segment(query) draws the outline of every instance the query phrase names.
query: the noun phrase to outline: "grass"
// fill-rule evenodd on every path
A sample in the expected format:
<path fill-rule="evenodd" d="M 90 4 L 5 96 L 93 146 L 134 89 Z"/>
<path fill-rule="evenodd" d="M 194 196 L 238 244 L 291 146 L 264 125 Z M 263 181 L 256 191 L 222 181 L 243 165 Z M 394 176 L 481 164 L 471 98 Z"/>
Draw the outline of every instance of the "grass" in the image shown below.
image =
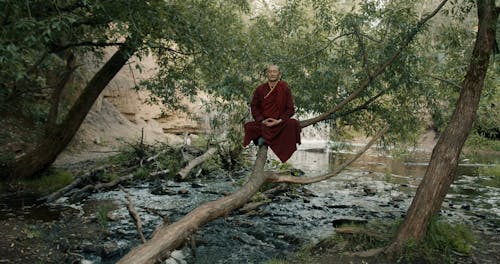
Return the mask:
<path fill-rule="evenodd" d="M 423 260 L 428 263 L 455 263 L 457 253 L 467 256 L 471 254 L 472 245 L 475 241 L 474 235 L 469 227 L 463 224 L 453 224 L 443 219 L 435 218 L 431 220 L 425 236 L 421 242 L 410 241 L 405 246 L 402 253 L 399 258 L 406 263 L 412 263 L 418 260 Z"/>
<path fill-rule="evenodd" d="M 435 218 L 430 223 L 426 235 L 420 242 L 410 241 L 406 244 L 398 255 L 394 256 L 397 260 L 393 263 L 455 263 L 457 255 L 464 256 L 469 256 L 471 253 L 472 245 L 475 241 L 473 234 L 469 227 L 463 224 L 453 224 L 441 218 Z M 343 233 L 336 233 L 321 240 L 318 243 L 305 245 L 302 250 L 289 257 L 292 263 L 314 263 L 317 256 L 323 255 L 326 250 L 331 249 L 329 252 L 340 256 L 348 252 L 358 252 L 370 249 L 383 247 L 389 245 L 396 233 L 401 220 L 394 221 L 373 221 L 363 225 L 350 224 L 341 226 L 339 230 L 351 230 Z M 282 260 L 272 259 L 267 264 L 280 263 L 289 263 Z M 380 256 L 374 256 L 369 262 L 379 260 Z"/>
<path fill-rule="evenodd" d="M 491 151 L 500 152 L 500 140 L 496 140 L 488 139 L 484 137 L 482 137 L 476 134 L 471 134 L 468 138 L 465 144 L 466 148 L 470 149 L 472 152 L 481 150 L 482 151 Z"/>
<path fill-rule="evenodd" d="M 479 167 L 478 170 L 478 174 L 482 176 L 487 176 L 490 178 L 488 179 L 481 179 L 480 183 L 483 185 L 489 186 L 491 187 L 500 188 L 500 165 L 494 165 L 496 166 L 491 166 Z"/>
<path fill-rule="evenodd" d="M 70 171 L 59 169 L 51 169 L 46 172 L 38 179 L 28 180 L 21 182 L 20 185 L 27 189 L 41 194 L 53 192 L 71 183 L 74 179 L 74 175 Z"/>
<path fill-rule="evenodd" d="M 109 213 L 113 208 L 113 206 L 109 204 L 100 204 L 96 209 L 96 217 L 98 224 L 102 227 L 108 227 L 109 223 L 108 215 Z"/>

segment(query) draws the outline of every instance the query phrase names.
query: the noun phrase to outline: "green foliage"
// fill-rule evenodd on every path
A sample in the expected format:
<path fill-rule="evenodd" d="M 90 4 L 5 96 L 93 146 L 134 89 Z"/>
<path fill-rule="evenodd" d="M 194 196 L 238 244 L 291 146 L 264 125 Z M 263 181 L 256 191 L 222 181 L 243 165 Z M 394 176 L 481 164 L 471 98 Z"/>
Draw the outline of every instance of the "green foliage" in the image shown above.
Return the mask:
<path fill-rule="evenodd" d="M 26 181 L 20 183 L 28 189 L 38 193 L 43 194 L 51 193 L 71 183 L 74 179 L 74 175 L 70 171 L 59 169 L 50 169 L 44 173 L 40 178 Z"/>
<path fill-rule="evenodd" d="M 429 263 L 454 263 L 454 252 L 467 255 L 471 255 L 471 246 L 475 241 L 475 239 L 470 228 L 463 224 L 453 224 L 441 219 L 435 218 L 431 220 L 428 226 L 427 233 L 421 242 L 410 241 L 404 245 L 400 258 L 406 262 L 404 263 L 413 263 L 417 260 L 422 260 Z"/>
<path fill-rule="evenodd" d="M 465 143 L 465 147 L 466 145 L 467 149 L 474 153 L 480 151 L 489 151 L 487 150 L 493 151 L 500 152 L 500 140 L 494 140 L 488 139 L 476 133 L 477 134 L 472 134 L 468 137 L 466 142 Z"/>
<path fill-rule="evenodd" d="M 351 228 L 355 230 L 361 230 L 358 232 L 354 232 L 351 234 L 336 234 L 331 238 L 327 238 L 327 240 L 335 241 L 337 243 L 343 241 L 347 242 L 345 249 L 351 251 L 360 251 L 375 248 L 381 247 L 387 244 L 394 235 L 396 231 L 396 222 L 392 222 L 372 221 L 361 225 L 357 224 L 347 224 L 340 226 L 343 227 Z"/>
<path fill-rule="evenodd" d="M 478 168 L 479 174 L 480 175 L 489 177 L 489 179 L 482 179 L 480 184 L 484 185 L 497 188 L 500 188 L 500 165 L 495 164 L 494 166 L 490 166 L 480 167 Z"/>
<path fill-rule="evenodd" d="M 109 204 L 103 203 L 105 204 L 99 204 L 97 208 L 96 209 L 96 217 L 97 221 L 100 226 L 105 228 L 108 227 L 109 223 L 108 214 L 113 210 L 113 206 Z"/>
<path fill-rule="evenodd" d="M 29 225 L 24 228 L 23 228 L 21 232 L 26 235 L 27 238 L 32 239 L 41 238 L 43 237 L 43 233 L 40 229 L 40 228 L 35 225 Z"/>
<path fill-rule="evenodd" d="M 474 241 L 474 237 L 471 230 L 465 224 L 451 224 L 443 220 L 437 219 L 433 219 L 429 225 L 426 235 L 420 245 L 423 249 L 422 253 L 428 254 L 425 256 L 431 261 L 436 260 L 443 260 L 447 262 L 452 262 L 453 258 L 453 251 L 465 254 L 470 256 L 471 250 L 471 246 Z"/>
<path fill-rule="evenodd" d="M 208 175 L 219 172 L 222 172 L 223 168 L 223 167 L 220 155 L 217 155 L 217 154 L 206 160 L 200 165 L 200 169 L 201 169 L 203 175 Z"/>
<path fill-rule="evenodd" d="M 137 169 L 134 174 L 134 178 L 139 179 L 147 179 L 149 175 L 149 174 L 148 170 L 142 167 L 141 167 Z"/>
<path fill-rule="evenodd" d="M 270 260 L 269 259 L 266 263 L 265 261 L 265 264 L 286 264 L 291 263 L 287 261 L 282 259 L 274 258 Z"/>
<path fill-rule="evenodd" d="M 258 202 L 270 202 L 271 200 L 266 196 L 262 193 L 261 192 L 257 192 L 253 197 L 252 195 L 251 202 L 255 203 Z"/>
<path fill-rule="evenodd" d="M 105 172 L 101 177 L 101 179 L 105 182 L 110 182 L 119 178 L 119 176 L 116 172 L 112 171 L 108 172 Z"/>

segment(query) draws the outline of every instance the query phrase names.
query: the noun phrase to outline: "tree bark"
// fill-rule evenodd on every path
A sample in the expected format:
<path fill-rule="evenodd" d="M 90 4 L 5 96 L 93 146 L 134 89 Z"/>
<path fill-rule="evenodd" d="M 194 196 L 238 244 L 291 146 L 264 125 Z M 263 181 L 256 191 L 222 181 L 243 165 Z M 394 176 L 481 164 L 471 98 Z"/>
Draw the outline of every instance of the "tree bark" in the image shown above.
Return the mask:
<path fill-rule="evenodd" d="M 51 131 L 45 137 L 33 150 L 0 168 L 0 179 L 4 180 L 9 179 L 32 178 L 39 172 L 49 167 L 70 142 L 78 130 L 83 121 L 101 92 L 108 84 L 133 54 L 137 47 L 129 38 L 114 54 L 93 77 L 89 82 L 69 111 L 64 120 Z"/>
<path fill-rule="evenodd" d="M 177 173 L 177 177 L 178 177 L 182 180 L 184 180 L 194 168 L 205 161 L 211 157 L 215 154 L 217 150 L 215 147 L 210 147 L 205 153 L 200 156 L 197 157 L 192 160 L 182 169 Z"/>
<path fill-rule="evenodd" d="M 440 137 L 432 153 L 430 163 L 413 199 L 403 223 L 400 227 L 394 242 L 386 249 L 387 254 L 399 250 L 403 244 L 411 240 L 419 241 L 425 234 L 427 226 L 431 218 L 439 212 L 442 203 L 455 176 L 461 150 L 471 130 L 478 106 L 495 38 L 496 22 L 498 15 L 495 8 L 495 0 L 477 0 L 477 8 L 479 25 L 475 44 L 469 65 L 455 110 L 447 127 Z"/>

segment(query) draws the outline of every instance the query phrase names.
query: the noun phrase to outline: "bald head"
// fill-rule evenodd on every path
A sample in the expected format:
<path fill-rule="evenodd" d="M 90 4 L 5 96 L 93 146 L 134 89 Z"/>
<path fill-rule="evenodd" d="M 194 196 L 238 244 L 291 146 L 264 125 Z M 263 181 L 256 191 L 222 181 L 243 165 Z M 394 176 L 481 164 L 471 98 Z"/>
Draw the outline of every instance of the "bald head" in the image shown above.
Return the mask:
<path fill-rule="evenodd" d="M 274 82 L 279 81 L 280 77 L 281 77 L 281 73 L 279 67 L 280 66 L 274 65 L 270 65 L 267 69 L 266 73 L 267 77 L 270 82 Z"/>

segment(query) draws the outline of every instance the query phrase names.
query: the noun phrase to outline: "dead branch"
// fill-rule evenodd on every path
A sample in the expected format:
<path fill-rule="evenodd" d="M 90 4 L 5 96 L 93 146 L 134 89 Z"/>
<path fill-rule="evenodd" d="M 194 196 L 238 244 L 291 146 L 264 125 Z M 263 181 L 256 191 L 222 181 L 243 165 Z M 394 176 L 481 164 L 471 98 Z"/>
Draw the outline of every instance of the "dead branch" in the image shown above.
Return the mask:
<path fill-rule="evenodd" d="M 191 171 L 193 169 L 197 166 L 205 161 L 214 155 L 217 149 L 215 147 L 211 147 L 202 155 L 195 158 L 189 162 L 187 166 L 186 166 L 181 170 L 177 173 L 177 177 L 182 180 L 186 178 Z"/>
<path fill-rule="evenodd" d="M 363 149 L 362 149 L 353 157 L 345 162 L 339 167 L 335 170 L 333 172 L 318 176 L 314 177 L 305 177 L 285 176 L 281 176 L 274 174 L 268 176 L 267 182 L 282 182 L 300 184 L 309 184 L 325 180 L 334 176 L 335 176 L 356 160 L 374 144 L 378 139 L 384 135 L 387 130 L 388 130 L 389 126 L 386 126 L 373 137 L 370 142 L 365 145 Z"/>
<path fill-rule="evenodd" d="M 70 201 L 75 201 L 80 200 L 87 196 L 89 194 L 93 192 L 102 190 L 113 187 L 124 181 L 132 180 L 134 176 L 133 174 L 128 174 L 128 175 L 120 177 L 110 182 L 102 183 L 100 183 L 93 185 L 90 184 L 73 193 L 70 198 Z"/>
<path fill-rule="evenodd" d="M 120 189 L 126 194 L 127 201 L 128 201 L 127 205 L 127 209 L 130 215 L 134 221 L 135 223 L 138 234 L 142 243 L 146 243 L 146 240 L 142 231 L 142 223 L 140 218 L 137 212 L 134 208 L 133 204 L 132 199 L 129 192 L 126 190 L 120 185 L 119 184 Z"/>
<path fill-rule="evenodd" d="M 104 169 L 108 166 L 102 166 L 84 174 L 84 175 L 81 176 L 76 178 L 73 182 L 66 186 L 46 196 L 39 199 L 37 200 L 41 201 L 45 201 L 47 203 L 48 203 L 52 202 L 65 195 L 73 189 L 75 188 L 92 177 L 99 171 L 105 170 Z"/>
<path fill-rule="evenodd" d="M 245 214 L 250 212 L 254 210 L 263 205 L 268 204 L 272 201 L 270 200 L 263 200 L 265 201 L 253 202 L 245 204 L 242 208 L 239 209 L 240 212 L 245 213 Z"/>
<path fill-rule="evenodd" d="M 152 176 L 156 176 L 168 174 L 170 170 L 168 169 L 164 169 L 166 170 L 162 170 L 150 173 L 149 175 Z"/>

